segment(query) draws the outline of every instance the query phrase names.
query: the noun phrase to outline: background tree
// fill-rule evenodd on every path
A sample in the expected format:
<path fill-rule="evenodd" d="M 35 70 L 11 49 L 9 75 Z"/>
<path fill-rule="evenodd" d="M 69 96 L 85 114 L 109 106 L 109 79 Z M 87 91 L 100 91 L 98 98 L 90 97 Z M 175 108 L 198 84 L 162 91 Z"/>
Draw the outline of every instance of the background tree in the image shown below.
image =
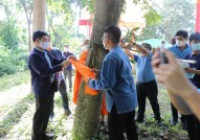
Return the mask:
<path fill-rule="evenodd" d="M 28 35 L 28 41 L 29 51 L 31 51 L 32 37 L 31 38 L 32 34 L 32 30 L 31 29 L 33 17 L 32 18 L 33 10 L 33 0 L 18 0 L 17 6 L 18 4 L 19 8 L 22 8 L 26 16 L 27 27 Z"/>

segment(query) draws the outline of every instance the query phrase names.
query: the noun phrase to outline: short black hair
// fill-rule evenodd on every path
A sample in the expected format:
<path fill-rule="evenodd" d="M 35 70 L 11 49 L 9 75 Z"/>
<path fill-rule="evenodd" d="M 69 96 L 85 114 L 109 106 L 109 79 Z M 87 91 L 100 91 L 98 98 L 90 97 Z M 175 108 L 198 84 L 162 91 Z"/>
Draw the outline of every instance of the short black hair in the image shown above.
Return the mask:
<path fill-rule="evenodd" d="M 190 35 L 189 40 L 191 42 L 195 40 L 195 41 L 199 41 L 200 43 L 200 33 L 194 33 Z"/>
<path fill-rule="evenodd" d="M 107 33 L 108 34 L 108 38 L 113 42 L 111 43 L 118 44 L 120 41 L 121 36 L 121 32 L 120 28 L 115 25 L 109 25 L 111 26 L 107 26 L 104 31 L 104 33 Z"/>
<path fill-rule="evenodd" d="M 174 45 L 176 44 L 176 39 L 174 38 L 171 39 L 171 44 Z"/>
<path fill-rule="evenodd" d="M 69 48 L 69 45 L 68 44 L 64 44 L 64 48 Z"/>
<path fill-rule="evenodd" d="M 142 46 L 144 46 L 148 48 L 152 49 L 152 46 L 151 45 L 147 43 L 143 43 Z"/>
<path fill-rule="evenodd" d="M 48 33 L 44 31 L 40 30 L 38 30 L 34 32 L 33 35 L 33 39 L 32 37 L 33 41 L 34 42 L 35 42 L 37 38 L 38 39 L 42 39 L 43 36 L 48 36 Z"/>
<path fill-rule="evenodd" d="M 188 34 L 187 31 L 183 30 L 179 30 L 176 34 L 175 36 L 181 36 L 185 38 L 186 40 L 188 38 Z"/>

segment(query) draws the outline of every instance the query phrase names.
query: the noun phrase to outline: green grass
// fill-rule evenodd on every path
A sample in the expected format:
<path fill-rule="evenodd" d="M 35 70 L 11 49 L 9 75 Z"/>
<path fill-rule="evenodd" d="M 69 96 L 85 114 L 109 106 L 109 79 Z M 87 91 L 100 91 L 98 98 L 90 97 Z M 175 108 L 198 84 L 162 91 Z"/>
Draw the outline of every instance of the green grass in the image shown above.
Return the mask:
<path fill-rule="evenodd" d="M 1 77 L 0 78 L 0 91 L 4 91 L 9 89 L 15 86 L 21 85 L 21 84 L 25 83 L 30 82 L 30 76 L 29 71 L 23 71 L 25 72 L 20 72 L 12 75 L 8 75 Z"/>

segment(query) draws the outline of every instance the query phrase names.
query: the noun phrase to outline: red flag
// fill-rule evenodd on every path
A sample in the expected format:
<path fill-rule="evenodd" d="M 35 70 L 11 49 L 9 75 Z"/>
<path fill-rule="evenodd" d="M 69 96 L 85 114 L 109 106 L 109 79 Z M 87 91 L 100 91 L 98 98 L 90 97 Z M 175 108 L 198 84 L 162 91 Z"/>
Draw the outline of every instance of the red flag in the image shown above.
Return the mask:
<path fill-rule="evenodd" d="M 200 0 L 197 0 L 197 10 L 196 23 L 196 32 L 200 32 Z"/>

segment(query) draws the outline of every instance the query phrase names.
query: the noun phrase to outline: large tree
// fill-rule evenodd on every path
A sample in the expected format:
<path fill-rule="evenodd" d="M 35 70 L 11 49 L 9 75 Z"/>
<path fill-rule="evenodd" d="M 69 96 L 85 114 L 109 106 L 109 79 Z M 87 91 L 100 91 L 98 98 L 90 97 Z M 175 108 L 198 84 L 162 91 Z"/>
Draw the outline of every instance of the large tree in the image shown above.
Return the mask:
<path fill-rule="evenodd" d="M 33 31 L 38 30 L 45 30 L 46 28 L 46 0 L 34 0 L 33 7 L 34 11 L 33 9 Z"/>
<path fill-rule="evenodd" d="M 19 0 L 19 4 L 20 6 L 18 7 L 22 8 L 26 16 L 27 27 L 28 33 L 28 41 L 29 51 L 31 51 L 31 43 L 32 41 L 31 36 L 32 32 L 31 30 L 32 20 L 33 6 L 33 1 L 31 0 Z"/>
<path fill-rule="evenodd" d="M 101 68 L 102 61 L 106 53 L 106 52 L 103 48 L 102 42 L 101 39 L 105 27 L 112 24 L 117 25 L 119 20 L 121 11 L 122 11 L 125 0 L 97 0 L 96 3 L 96 7 L 93 28 L 89 53 L 87 64 L 90 68 L 99 69 Z M 85 84 L 83 81 L 82 83 L 79 94 L 78 100 L 78 104 L 76 109 L 76 113 L 74 123 L 73 134 L 73 138 L 76 140 L 83 140 L 88 139 L 97 134 L 98 130 L 99 117 L 102 98 L 102 94 L 101 90 L 97 96 L 91 96 L 84 93 Z"/>

